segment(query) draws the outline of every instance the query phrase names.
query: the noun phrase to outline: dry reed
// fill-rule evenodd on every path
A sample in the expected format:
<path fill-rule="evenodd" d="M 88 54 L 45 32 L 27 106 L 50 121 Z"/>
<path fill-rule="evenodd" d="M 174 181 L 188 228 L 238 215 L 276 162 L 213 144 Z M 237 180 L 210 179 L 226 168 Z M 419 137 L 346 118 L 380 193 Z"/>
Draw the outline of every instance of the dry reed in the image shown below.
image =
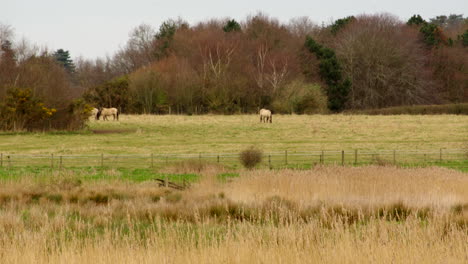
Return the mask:
<path fill-rule="evenodd" d="M 309 171 L 282 170 L 278 171 L 243 171 L 239 178 L 225 183 L 216 180 L 216 169 L 203 172 L 204 179 L 187 191 L 174 191 L 159 187 L 153 182 L 134 183 L 116 180 L 112 181 L 82 182 L 75 178 L 55 178 L 41 182 L 28 178 L 3 183 L 0 189 L 0 263 L 9 263 L 245 263 L 466 263 L 468 259 L 468 183 L 467 174 L 441 168 L 407 169 L 374 166 L 361 168 L 319 167 Z"/>

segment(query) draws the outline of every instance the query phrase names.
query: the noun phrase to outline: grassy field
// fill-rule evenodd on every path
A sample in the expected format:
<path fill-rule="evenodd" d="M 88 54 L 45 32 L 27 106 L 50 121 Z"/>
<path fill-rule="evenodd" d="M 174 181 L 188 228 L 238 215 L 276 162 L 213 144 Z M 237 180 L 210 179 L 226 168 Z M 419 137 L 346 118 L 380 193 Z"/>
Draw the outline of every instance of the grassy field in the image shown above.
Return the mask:
<path fill-rule="evenodd" d="M 466 149 L 468 145 L 468 117 L 451 115 L 433 116 L 356 116 L 348 115 L 274 116 L 274 124 L 260 124 L 254 115 L 232 116 L 149 116 L 123 115 L 118 122 L 90 122 L 88 130 L 76 132 L 29 133 L 0 133 L 0 153 L 47 154 L 44 165 L 20 167 L 10 166 L 6 158 L 0 171 L 0 263 L 354 263 L 467 263 L 468 257 L 468 178 L 466 173 L 440 167 L 406 168 L 404 163 L 397 166 L 382 158 L 376 159 L 378 165 L 354 167 L 349 157 L 347 166 L 320 165 L 309 159 L 298 167 L 293 162 L 286 164 L 280 155 L 278 166 L 269 171 L 265 163 L 258 169 L 248 170 L 219 163 L 195 159 L 184 161 L 162 162 L 160 167 L 149 167 L 150 153 L 236 153 L 253 144 L 265 151 L 348 150 L 388 150 L 458 148 Z M 102 167 L 98 157 L 103 154 L 145 154 L 145 160 L 133 167 L 112 167 L 111 158 L 106 159 Z M 58 167 L 58 154 L 97 155 L 75 166 L 64 160 L 65 167 Z M 191 185 L 187 190 L 174 190 L 159 185 L 155 178 Z M 455 167 L 445 160 L 432 165 Z M 462 168 L 466 167 L 466 161 L 456 161 Z M 52 165 L 49 160 L 53 152 L 55 159 Z"/>
<path fill-rule="evenodd" d="M 0 186 L 0 263 L 320 263 L 467 263 L 468 257 L 468 179 L 464 173 L 442 168 L 420 168 L 404 169 L 390 166 L 350 167 L 318 167 L 306 171 L 284 170 L 275 171 L 265 170 L 242 171 L 238 177 L 222 181 L 216 178 L 225 171 L 216 166 L 203 168 L 201 179 L 188 190 L 178 191 L 162 188 L 152 181 L 136 182 L 121 180 L 82 181 L 79 175 L 66 171 L 38 178 L 28 176 L 4 182 Z"/>
<path fill-rule="evenodd" d="M 274 115 L 272 124 L 260 124 L 257 115 L 243 115 L 221 116 L 216 115 L 186 116 L 122 115 L 119 122 L 91 121 L 87 130 L 77 132 L 25 133 L 0 133 L 0 152 L 7 153 L 40 154 L 123 154 L 178 153 L 236 153 L 251 145 L 255 145 L 265 151 L 293 151 L 357 149 L 377 150 L 382 149 L 417 149 L 468 148 L 468 116 L 448 115 L 424 116 L 411 116 L 407 115 L 395 116 L 335 115 Z"/>

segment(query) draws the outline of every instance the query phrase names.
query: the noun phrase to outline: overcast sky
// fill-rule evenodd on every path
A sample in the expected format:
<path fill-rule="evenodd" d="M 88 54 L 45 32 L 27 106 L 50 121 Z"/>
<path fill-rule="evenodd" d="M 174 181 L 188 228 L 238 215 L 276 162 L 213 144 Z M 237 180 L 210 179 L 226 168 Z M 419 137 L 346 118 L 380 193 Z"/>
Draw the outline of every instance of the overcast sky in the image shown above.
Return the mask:
<path fill-rule="evenodd" d="M 82 56 L 88 58 L 102 57 L 112 54 L 127 41 L 129 32 L 135 27 L 142 23 L 146 23 L 158 28 L 161 23 L 167 19 L 180 17 L 191 24 L 211 18 L 222 18 L 229 17 L 240 21 L 251 15 L 260 11 L 283 22 L 287 22 L 293 17 L 308 16 L 313 21 L 319 24 L 350 15 L 369 14 L 385 12 L 395 15 L 402 20 L 406 20 L 414 14 L 419 14 L 425 19 L 444 14 L 461 14 L 468 15 L 468 0 L 395 0 L 391 1 L 361 0 L 346 1 L 328 0 L 315 1 L 285 0 L 281 1 L 267 0 L 256 1 L 252 0 L 195 0 L 191 1 L 169 0 L 162 1 L 146 0 L 0 0 L 0 23 L 11 25 L 15 30 L 17 39 L 24 37 L 41 46 L 47 46 L 53 50 L 60 48 L 70 51 L 72 57 Z"/>

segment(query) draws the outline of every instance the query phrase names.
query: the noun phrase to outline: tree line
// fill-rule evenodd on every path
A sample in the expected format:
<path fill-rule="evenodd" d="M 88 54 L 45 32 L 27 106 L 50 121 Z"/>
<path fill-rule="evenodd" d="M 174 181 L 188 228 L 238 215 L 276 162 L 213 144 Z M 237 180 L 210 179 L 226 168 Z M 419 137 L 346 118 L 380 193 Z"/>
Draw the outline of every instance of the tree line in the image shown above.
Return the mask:
<path fill-rule="evenodd" d="M 468 75 L 467 71 L 468 19 L 460 15 L 438 16 L 427 21 L 417 14 L 404 22 L 389 14 L 351 16 L 337 20 L 329 25 L 316 25 L 307 17 L 293 19 L 288 23 L 284 23 L 259 12 L 239 22 L 232 19 L 214 19 L 191 25 L 181 19 L 164 21 L 158 29 L 142 23 L 132 31 L 126 45 L 110 57 L 91 60 L 79 58 L 71 60 L 69 52 L 64 49 L 53 51 L 41 50 L 23 41 L 14 43 L 12 27 L 0 24 L 0 98 L 12 98 L 13 89 L 29 89 L 32 97 L 37 97 L 49 108 L 67 108 L 74 99 L 80 98 L 92 106 L 117 107 L 128 113 L 184 113 L 188 114 L 213 113 L 252 113 L 263 107 L 267 107 L 278 113 L 321 113 L 380 108 L 404 105 L 455 103 L 468 101 Z"/>

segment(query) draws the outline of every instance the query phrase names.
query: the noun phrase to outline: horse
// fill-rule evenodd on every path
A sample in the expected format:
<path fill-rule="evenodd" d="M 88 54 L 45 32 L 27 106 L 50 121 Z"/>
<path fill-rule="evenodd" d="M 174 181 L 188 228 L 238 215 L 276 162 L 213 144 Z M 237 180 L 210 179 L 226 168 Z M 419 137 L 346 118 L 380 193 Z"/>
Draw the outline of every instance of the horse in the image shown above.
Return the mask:
<path fill-rule="evenodd" d="M 265 123 L 269 122 L 272 123 L 272 114 L 270 110 L 266 109 L 262 109 L 259 111 L 260 117 L 260 122 L 265 122 Z"/>
<path fill-rule="evenodd" d="M 114 108 L 104 108 L 100 107 L 97 116 L 97 120 L 99 120 L 99 118 L 102 114 L 103 118 L 103 120 L 108 120 L 107 117 L 109 116 L 113 116 L 114 119 L 112 120 L 118 120 L 119 118 L 119 113 L 118 109 Z"/>
<path fill-rule="evenodd" d="M 91 110 L 91 117 L 94 117 L 95 120 L 98 120 L 98 115 L 97 117 L 99 110 L 100 109 L 94 108 Z"/>

